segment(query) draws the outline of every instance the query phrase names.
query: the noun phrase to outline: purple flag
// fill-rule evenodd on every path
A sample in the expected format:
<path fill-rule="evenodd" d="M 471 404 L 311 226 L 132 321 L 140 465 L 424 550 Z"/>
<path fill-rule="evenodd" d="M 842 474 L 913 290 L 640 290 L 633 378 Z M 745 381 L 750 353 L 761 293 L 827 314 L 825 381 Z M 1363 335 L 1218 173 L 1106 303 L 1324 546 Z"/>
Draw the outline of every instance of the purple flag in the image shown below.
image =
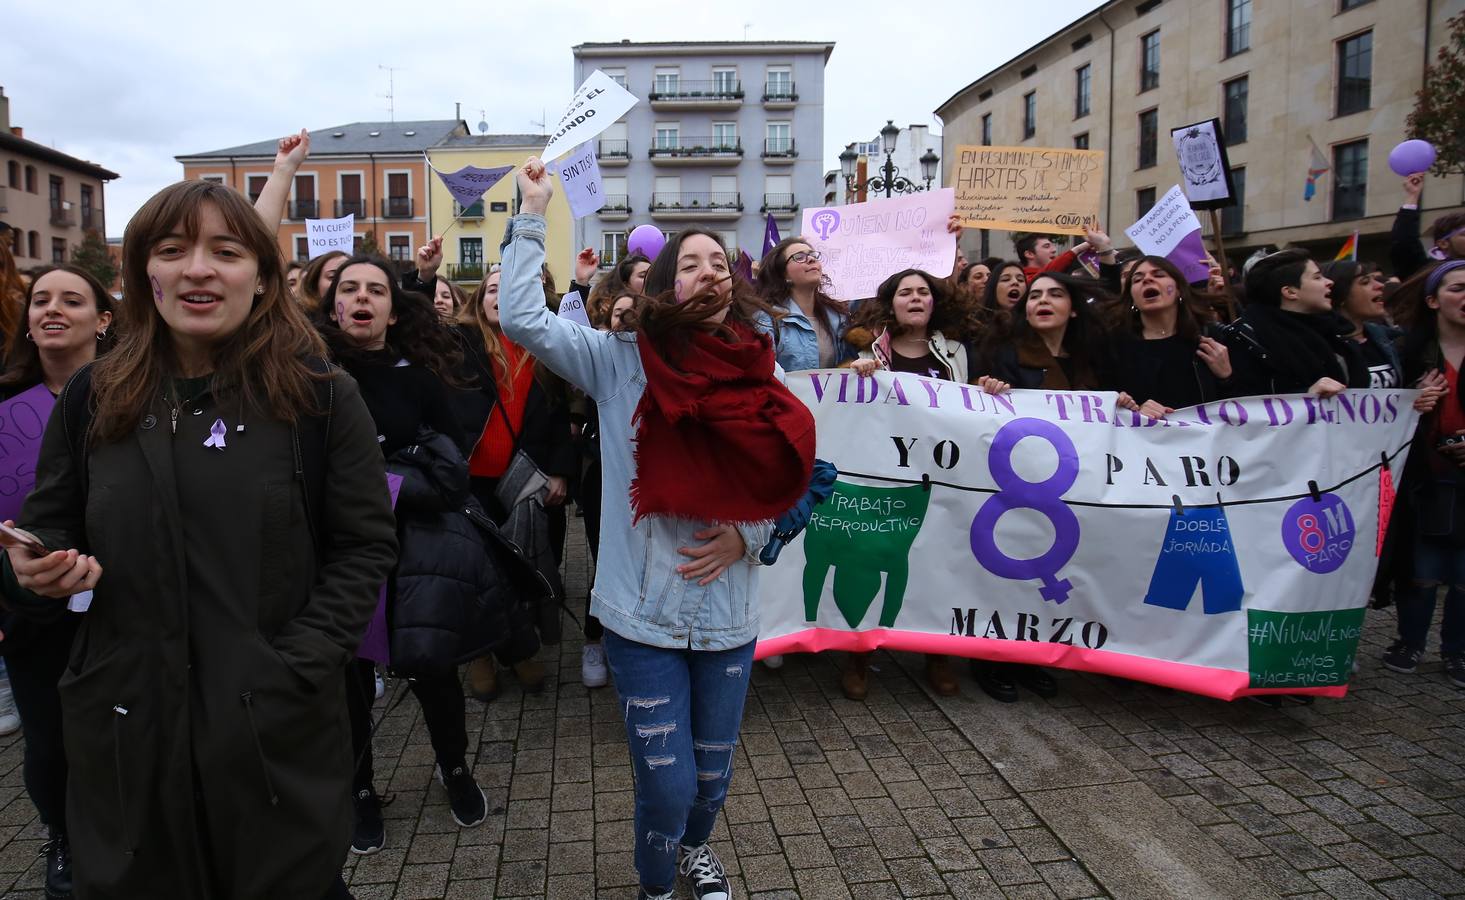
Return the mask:
<path fill-rule="evenodd" d="M 1195 230 L 1184 236 L 1179 244 L 1165 256 L 1179 268 L 1189 283 L 1206 282 L 1209 278 L 1209 265 L 1201 231 Z"/>
<path fill-rule="evenodd" d="M 389 635 L 386 611 L 386 584 L 380 588 L 378 605 L 359 646 L 357 654 L 358 658 L 368 659 L 385 666 L 389 664 Z M 393 509 L 395 508 L 403 478 L 390 472 L 386 474 Z"/>
<path fill-rule="evenodd" d="M 780 234 L 776 223 L 773 214 L 769 213 L 766 219 L 765 231 L 762 255 L 766 256 L 769 251 L 781 240 Z"/>
<path fill-rule="evenodd" d="M 488 169 L 468 165 L 452 173 L 446 173 L 433 169 L 448 190 L 463 207 L 467 207 L 476 202 L 501 179 L 512 170 L 512 166 L 505 166 Z"/>
<path fill-rule="evenodd" d="M 754 278 L 752 267 L 753 263 L 752 259 L 745 250 L 740 250 L 738 258 L 734 267 L 736 273 L 746 280 L 749 284 L 753 284 Z"/>

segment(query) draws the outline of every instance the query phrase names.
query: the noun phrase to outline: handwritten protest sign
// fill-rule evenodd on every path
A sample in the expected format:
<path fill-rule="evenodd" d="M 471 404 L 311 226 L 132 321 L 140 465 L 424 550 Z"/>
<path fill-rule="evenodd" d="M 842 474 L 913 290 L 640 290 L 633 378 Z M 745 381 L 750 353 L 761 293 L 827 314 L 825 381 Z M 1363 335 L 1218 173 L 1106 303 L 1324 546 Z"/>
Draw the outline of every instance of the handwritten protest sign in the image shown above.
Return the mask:
<path fill-rule="evenodd" d="M 566 198 L 574 218 L 583 218 L 601 209 L 606 201 L 602 188 L 601 175 L 594 148 L 590 142 L 583 144 L 569 157 L 557 164 Z"/>
<path fill-rule="evenodd" d="M 1201 236 L 1201 226 L 1181 188 L 1177 184 L 1163 196 L 1147 214 L 1124 231 L 1145 254 L 1167 257 L 1180 268 L 1188 282 L 1207 281 L 1209 270 L 1205 249 Z"/>
<path fill-rule="evenodd" d="M 42 383 L 0 404 L 0 519 L 18 519 L 22 505 L 35 483 L 35 473 L 41 439 L 55 401 L 48 388 Z"/>
<path fill-rule="evenodd" d="M 588 317 L 583 298 L 578 290 L 572 290 L 563 297 L 558 310 L 558 316 L 588 327 L 592 327 Z"/>
<path fill-rule="evenodd" d="M 389 630 L 386 611 L 387 588 L 384 583 L 379 592 L 378 605 L 359 646 L 357 654 L 359 658 L 368 659 L 383 665 L 389 665 Z M 386 476 L 392 507 L 395 509 L 403 480 L 402 476 L 388 472 Z"/>
<path fill-rule="evenodd" d="M 954 266 L 956 239 L 945 227 L 954 205 L 953 191 L 948 188 L 888 199 L 881 199 L 838 207 L 821 207 L 804 210 L 801 236 L 823 255 L 823 270 L 831 281 L 834 297 L 851 300 L 874 296 L 877 286 L 892 273 L 907 268 L 917 268 L 939 278 L 949 276 Z"/>
<path fill-rule="evenodd" d="M 573 147 L 586 142 L 600 134 L 637 103 L 637 98 L 600 70 L 596 70 L 585 81 L 576 92 L 556 127 L 541 156 L 546 166 L 566 153 Z"/>
<path fill-rule="evenodd" d="M 1052 233 L 1083 234 L 1085 224 L 1097 224 L 1102 197 L 1104 151 L 958 145 L 954 172 L 955 208 L 966 226 L 1007 230 Z"/>
<path fill-rule="evenodd" d="M 467 207 L 476 202 L 501 179 L 512 170 L 512 165 L 486 169 L 468 165 L 452 173 L 446 173 L 433 169 L 448 190 L 462 207 Z"/>
<path fill-rule="evenodd" d="M 340 251 L 351 255 L 354 251 L 354 215 L 348 215 L 340 218 L 332 219 L 306 220 L 306 228 L 308 243 L 308 253 L 310 259 L 335 251 Z"/>

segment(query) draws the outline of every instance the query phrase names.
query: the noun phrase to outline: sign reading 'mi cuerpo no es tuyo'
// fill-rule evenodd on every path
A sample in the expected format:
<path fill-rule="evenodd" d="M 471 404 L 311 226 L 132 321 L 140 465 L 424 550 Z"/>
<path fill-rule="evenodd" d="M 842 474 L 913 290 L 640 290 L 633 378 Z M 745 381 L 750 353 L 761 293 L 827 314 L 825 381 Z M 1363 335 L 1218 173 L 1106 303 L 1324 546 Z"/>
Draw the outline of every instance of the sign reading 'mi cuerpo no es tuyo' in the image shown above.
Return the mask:
<path fill-rule="evenodd" d="M 1267 691 L 1341 696 L 1351 676 L 1386 519 L 1378 515 L 1384 484 L 1381 455 L 1393 472 L 1402 471 L 1417 420 L 1411 390 L 1349 391 L 1332 398 L 1293 395 L 1250 397 L 1178 410 L 1161 421 L 1116 409 L 1114 393 L 1017 390 L 994 396 L 972 386 L 887 371 L 862 379 L 846 369 L 791 373 L 787 385 L 815 414 L 818 454 L 841 472 L 830 497 L 815 509 L 807 529 L 761 577 L 759 656 L 803 651 L 895 649 L 1053 666 L 1125 677 L 1225 699 Z"/>
<path fill-rule="evenodd" d="M 637 98 L 598 68 L 584 82 L 576 92 L 558 123 L 541 156 L 542 161 L 548 165 L 575 147 L 592 139 L 604 131 L 637 103 Z"/>
<path fill-rule="evenodd" d="M 965 226 L 993 229 L 1050 233 L 1084 234 L 1085 224 L 1097 224 L 1102 199 L 1104 152 L 1100 151 L 1021 147 L 976 146 L 957 146 L 954 171 L 955 209 Z"/>

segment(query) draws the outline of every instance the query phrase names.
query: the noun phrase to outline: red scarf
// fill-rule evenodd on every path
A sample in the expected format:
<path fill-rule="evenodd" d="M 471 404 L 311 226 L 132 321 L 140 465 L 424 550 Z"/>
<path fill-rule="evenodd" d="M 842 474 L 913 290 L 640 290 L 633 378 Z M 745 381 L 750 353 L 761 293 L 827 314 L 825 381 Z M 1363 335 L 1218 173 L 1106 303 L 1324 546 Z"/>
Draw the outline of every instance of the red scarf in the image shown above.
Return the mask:
<path fill-rule="evenodd" d="M 496 392 L 496 408 L 492 410 L 470 456 L 470 474 L 476 477 L 499 478 L 505 473 L 517 447 L 514 436 L 522 432 L 528 395 L 533 386 L 534 365 L 532 360 L 526 361 L 513 377 L 512 388 L 507 387 L 510 373 L 514 373 L 526 351 L 500 333 L 499 338 L 507 366 L 504 372 L 495 360 L 492 366 Z"/>
<path fill-rule="evenodd" d="M 644 334 L 636 343 L 648 382 L 633 419 L 637 426 L 635 458 L 637 470 L 630 496 L 635 521 L 651 514 L 733 523 L 775 519 L 804 497 L 811 477 L 815 447 L 814 421 L 810 411 L 774 378 L 774 355 L 770 338 L 736 323 L 734 343 L 709 333 L 696 332 L 674 367 Z"/>

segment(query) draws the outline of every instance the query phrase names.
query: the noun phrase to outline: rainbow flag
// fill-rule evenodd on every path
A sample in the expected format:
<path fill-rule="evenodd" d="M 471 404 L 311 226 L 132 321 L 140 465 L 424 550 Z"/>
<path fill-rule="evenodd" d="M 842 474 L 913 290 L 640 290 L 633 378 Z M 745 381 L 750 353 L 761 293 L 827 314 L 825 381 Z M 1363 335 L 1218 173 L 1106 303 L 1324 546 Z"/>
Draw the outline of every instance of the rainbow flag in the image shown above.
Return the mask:
<path fill-rule="evenodd" d="M 1311 147 L 1311 158 L 1304 190 L 1304 201 L 1310 201 L 1316 193 L 1318 180 L 1330 170 L 1327 158 L 1309 136 L 1309 143 Z"/>
<path fill-rule="evenodd" d="M 1333 261 L 1350 260 L 1357 261 L 1357 255 L 1359 236 L 1359 232 L 1355 231 L 1345 242 L 1335 256 Z"/>

